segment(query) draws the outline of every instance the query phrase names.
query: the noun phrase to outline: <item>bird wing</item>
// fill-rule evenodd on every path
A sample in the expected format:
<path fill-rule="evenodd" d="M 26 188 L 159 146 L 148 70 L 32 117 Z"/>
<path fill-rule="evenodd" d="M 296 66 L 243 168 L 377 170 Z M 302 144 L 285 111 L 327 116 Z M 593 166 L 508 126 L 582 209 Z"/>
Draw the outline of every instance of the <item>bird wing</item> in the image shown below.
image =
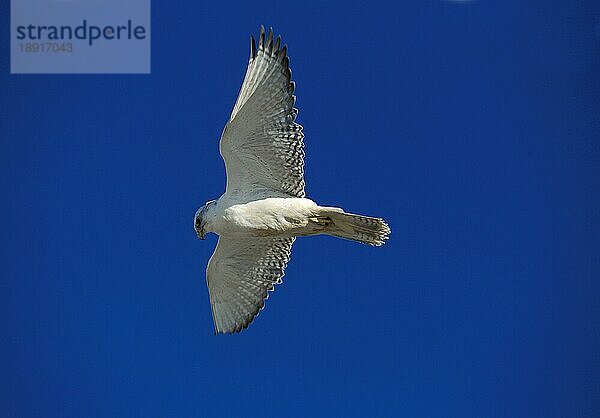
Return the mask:
<path fill-rule="evenodd" d="M 225 162 L 227 174 L 227 191 L 263 189 L 278 191 L 297 197 L 304 197 L 304 148 L 302 126 L 295 122 L 298 111 L 294 108 L 295 98 L 293 94 L 295 86 L 291 78 L 286 46 L 280 49 L 281 37 L 274 40 L 272 28 L 266 36 L 262 25 L 257 48 L 252 36 L 248 68 L 241 89 L 230 118 L 226 125 L 220 141 L 220 152 Z"/>
<path fill-rule="evenodd" d="M 281 283 L 284 271 L 290 258 L 291 248 L 295 238 L 262 237 L 240 238 L 226 238 L 220 237 L 215 250 L 208 264 L 207 271 L 207 281 L 214 324 L 216 333 L 229 333 L 238 332 L 248 327 L 254 318 L 263 307 L 269 291 L 273 290 L 275 284 Z"/>

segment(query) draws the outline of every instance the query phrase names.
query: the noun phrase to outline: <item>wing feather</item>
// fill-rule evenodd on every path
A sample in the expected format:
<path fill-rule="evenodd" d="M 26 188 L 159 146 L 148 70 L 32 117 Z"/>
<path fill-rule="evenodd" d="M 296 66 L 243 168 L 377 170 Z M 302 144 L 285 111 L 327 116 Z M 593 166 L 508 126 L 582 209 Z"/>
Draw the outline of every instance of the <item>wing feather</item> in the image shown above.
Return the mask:
<path fill-rule="evenodd" d="M 272 28 L 267 34 L 261 25 L 257 49 L 253 36 L 251 40 L 249 63 L 239 95 L 229 120 L 221 137 L 220 150 L 226 165 L 227 175 L 227 191 L 242 190 L 266 189 L 298 197 L 304 197 L 304 136 L 301 125 L 295 122 L 298 111 L 294 108 L 295 100 L 294 91 L 295 85 L 291 78 L 286 46 L 280 49 L 281 39 L 279 35 L 275 40 Z"/>
<path fill-rule="evenodd" d="M 248 326 L 264 306 L 264 301 L 268 296 L 268 292 L 273 290 L 275 285 L 281 283 L 289 259 L 294 238 L 275 238 L 269 237 L 253 238 L 225 238 L 221 237 L 207 267 L 207 280 L 215 329 L 217 333 L 231 333 L 240 331 Z"/>

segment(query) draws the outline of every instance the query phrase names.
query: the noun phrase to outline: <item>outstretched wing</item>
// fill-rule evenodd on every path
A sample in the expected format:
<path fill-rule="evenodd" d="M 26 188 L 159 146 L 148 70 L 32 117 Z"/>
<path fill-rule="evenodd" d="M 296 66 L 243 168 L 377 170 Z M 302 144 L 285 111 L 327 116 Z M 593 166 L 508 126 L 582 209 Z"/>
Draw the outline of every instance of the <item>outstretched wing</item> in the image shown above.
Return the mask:
<path fill-rule="evenodd" d="M 298 110 L 294 108 L 295 98 L 286 46 L 280 49 L 281 37 L 274 40 L 272 28 L 265 37 L 264 27 L 261 26 L 258 47 L 252 37 L 249 63 L 242 87 L 230 118 L 223 132 L 220 143 L 220 152 L 225 162 L 227 174 L 227 191 L 263 188 L 281 192 L 298 197 L 304 197 L 304 148 L 302 127 L 294 121 Z"/>
<path fill-rule="evenodd" d="M 229 333 L 238 332 L 247 327 L 262 308 L 269 291 L 273 290 L 275 284 L 280 284 L 289 259 L 294 238 L 253 237 L 249 238 L 225 238 L 221 237 L 207 267 L 207 279 L 214 324 L 216 333 Z"/>

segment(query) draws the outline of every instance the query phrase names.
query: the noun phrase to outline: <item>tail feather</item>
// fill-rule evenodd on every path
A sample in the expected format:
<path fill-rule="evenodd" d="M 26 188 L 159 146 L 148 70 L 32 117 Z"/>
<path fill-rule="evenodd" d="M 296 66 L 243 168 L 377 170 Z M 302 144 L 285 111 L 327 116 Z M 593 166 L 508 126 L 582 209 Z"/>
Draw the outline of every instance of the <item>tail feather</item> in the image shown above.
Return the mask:
<path fill-rule="evenodd" d="M 324 231 L 324 233 L 333 236 L 356 241 L 370 245 L 377 246 L 383 245 L 388 238 L 391 230 L 387 224 L 383 219 L 348 213 L 338 208 L 324 208 L 322 215 L 331 221 Z"/>

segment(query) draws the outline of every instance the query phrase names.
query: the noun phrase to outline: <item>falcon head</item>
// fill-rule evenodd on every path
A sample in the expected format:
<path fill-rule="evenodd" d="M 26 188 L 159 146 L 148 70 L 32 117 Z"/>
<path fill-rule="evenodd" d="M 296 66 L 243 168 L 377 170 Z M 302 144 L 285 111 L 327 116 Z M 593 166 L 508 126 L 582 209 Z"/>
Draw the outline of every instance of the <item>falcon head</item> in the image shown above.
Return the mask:
<path fill-rule="evenodd" d="M 195 215 L 194 220 L 194 228 L 198 237 L 203 241 L 206 234 L 205 228 L 206 224 L 206 213 L 208 209 L 211 205 L 216 202 L 213 200 L 208 202 L 202 207 L 198 209 Z"/>

